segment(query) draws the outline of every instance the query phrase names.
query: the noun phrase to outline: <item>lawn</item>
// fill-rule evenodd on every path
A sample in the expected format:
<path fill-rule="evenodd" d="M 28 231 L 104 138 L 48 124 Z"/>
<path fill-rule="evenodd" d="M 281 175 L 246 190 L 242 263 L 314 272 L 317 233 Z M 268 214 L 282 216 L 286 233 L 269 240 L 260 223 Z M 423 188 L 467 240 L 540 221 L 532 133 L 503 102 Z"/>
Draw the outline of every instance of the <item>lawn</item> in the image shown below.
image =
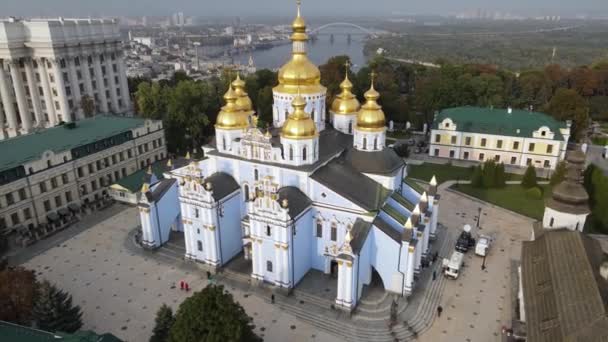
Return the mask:
<path fill-rule="evenodd" d="M 468 184 L 453 185 L 451 188 L 482 200 L 518 213 L 538 220 L 542 220 L 544 209 L 544 201 L 550 194 L 550 189 L 548 185 L 542 185 L 544 195 L 544 199 L 531 199 L 525 195 L 525 189 L 519 185 L 508 185 L 504 188 L 496 189 L 482 189 L 474 188 Z"/>
<path fill-rule="evenodd" d="M 395 131 L 391 132 L 387 132 L 387 136 L 388 138 L 397 139 L 406 139 L 411 137 L 411 134 L 408 132 L 410 131 Z"/>
<path fill-rule="evenodd" d="M 431 177 L 435 175 L 439 184 L 449 180 L 458 180 L 469 181 L 471 177 L 472 171 L 472 167 L 461 167 L 444 164 L 424 163 L 420 165 L 410 165 L 408 169 L 408 177 L 430 182 Z M 507 173 L 507 180 L 522 180 L 522 175 Z"/>

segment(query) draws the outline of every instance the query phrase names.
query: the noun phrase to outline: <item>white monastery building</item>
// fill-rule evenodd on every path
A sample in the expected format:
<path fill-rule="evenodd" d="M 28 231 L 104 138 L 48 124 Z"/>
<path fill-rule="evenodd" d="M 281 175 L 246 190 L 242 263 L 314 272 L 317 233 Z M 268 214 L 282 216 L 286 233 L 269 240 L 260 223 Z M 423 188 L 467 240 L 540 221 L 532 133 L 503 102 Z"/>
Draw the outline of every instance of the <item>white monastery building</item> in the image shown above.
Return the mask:
<path fill-rule="evenodd" d="M 86 108 L 91 108 L 88 113 L 130 113 L 131 106 L 122 49 L 122 44 L 118 24 L 115 20 L 91 19 L 41 19 L 21 20 L 10 18 L 0 22 L 0 139 L 28 133 L 38 128 L 45 128 L 54 126 L 61 122 L 70 122 L 85 118 L 86 114 L 81 103 L 83 98 L 88 99 Z"/>
<path fill-rule="evenodd" d="M 536 112 L 511 109 L 500 109 L 473 107 L 466 107 L 448 108 L 436 114 L 431 132 L 429 155 L 435 157 L 475 161 L 481 162 L 491 160 L 508 165 L 523 167 L 532 165 L 538 168 L 555 169 L 559 161 L 564 159 L 567 145 L 570 134 L 570 122 L 562 123 L 545 114 Z"/>
<path fill-rule="evenodd" d="M 364 285 L 370 284 L 373 272 L 377 272 L 386 291 L 405 296 L 416 286 L 415 280 L 429 251 L 429 242 L 435 236 L 439 206 L 434 177 L 427 192 L 404 182 L 407 166 L 385 142 L 386 123 L 384 114 L 377 101 L 380 96 L 373 84 L 365 94 L 365 103 L 361 106 L 351 92 L 352 85 L 347 78 L 342 84 L 342 93 L 331 106 L 330 123 L 326 125 L 326 88 L 321 85 L 319 69 L 309 61 L 306 51 L 307 42 L 306 25 L 298 7 L 298 14 L 292 24 L 293 51 L 291 58 L 279 71 L 279 85 L 274 88 L 273 128 L 262 130 L 255 127 L 255 117 L 243 81 L 237 78 L 225 95 L 226 104 L 217 117 L 215 143 L 204 147 L 206 160 L 192 160 L 187 166 L 167 172 L 168 178 L 143 189 L 139 204 L 144 246 L 157 248 L 167 240 L 170 230 L 183 231 L 187 259 L 216 268 L 222 267 L 235 258 L 243 258 L 250 263 L 250 277 L 288 291 L 296 286 L 311 269 L 338 276 L 336 306 L 351 311 L 360 299 Z"/>

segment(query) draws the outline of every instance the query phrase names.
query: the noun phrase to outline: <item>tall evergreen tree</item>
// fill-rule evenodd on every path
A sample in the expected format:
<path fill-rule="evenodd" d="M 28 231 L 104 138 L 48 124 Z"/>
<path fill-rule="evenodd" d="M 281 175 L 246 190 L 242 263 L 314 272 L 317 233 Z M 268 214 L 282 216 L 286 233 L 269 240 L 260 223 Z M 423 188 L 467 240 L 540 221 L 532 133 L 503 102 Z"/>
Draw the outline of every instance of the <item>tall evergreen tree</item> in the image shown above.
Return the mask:
<path fill-rule="evenodd" d="M 496 171 L 496 163 L 492 160 L 487 160 L 483 165 L 483 175 L 482 177 L 483 187 L 487 189 L 493 188 L 495 187 Z"/>
<path fill-rule="evenodd" d="M 526 170 L 523 177 L 521 185 L 526 189 L 531 188 L 537 186 L 536 171 L 533 165 L 529 165 Z"/>
<path fill-rule="evenodd" d="M 167 342 L 169 337 L 169 332 L 175 320 L 172 309 L 167 305 L 163 304 L 158 311 L 156 315 L 155 324 L 153 331 L 153 335 L 150 339 L 150 342 Z"/>
<path fill-rule="evenodd" d="M 560 161 L 557 166 L 550 179 L 550 183 L 552 186 L 556 185 L 560 183 L 565 179 L 566 173 L 567 170 L 565 161 Z"/>
<path fill-rule="evenodd" d="M 473 172 L 471 178 L 471 183 L 473 187 L 478 188 L 482 188 L 483 186 L 483 175 L 482 166 L 478 165 L 474 167 Z"/>
<path fill-rule="evenodd" d="M 505 169 L 504 163 L 500 163 L 496 166 L 495 179 L 495 187 L 501 188 L 506 186 L 506 182 L 507 178 L 506 174 Z"/>
<path fill-rule="evenodd" d="M 65 292 L 57 288 L 52 284 L 45 280 L 40 283 L 37 289 L 32 314 L 34 322 L 39 329 L 52 332 L 63 332 L 72 333 L 78 330 L 82 325 L 82 315 L 80 307 L 72 304 L 72 296 Z"/>
<path fill-rule="evenodd" d="M 177 312 L 174 323 L 170 329 L 169 342 L 178 342 L 187 341 L 191 342 L 214 341 L 260 341 L 259 337 L 254 333 L 250 318 L 239 303 L 235 302 L 233 297 L 229 292 L 225 291 L 223 286 L 210 285 L 201 291 L 195 293 L 181 304 Z"/>
<path fill-rule="evenodd" d="M 36 281 L 34 272 L 20 267 L 15 268 L 10 268 L 0 271 L 0 320 L 25 325 L 30 323 L 35 294 Z"/>

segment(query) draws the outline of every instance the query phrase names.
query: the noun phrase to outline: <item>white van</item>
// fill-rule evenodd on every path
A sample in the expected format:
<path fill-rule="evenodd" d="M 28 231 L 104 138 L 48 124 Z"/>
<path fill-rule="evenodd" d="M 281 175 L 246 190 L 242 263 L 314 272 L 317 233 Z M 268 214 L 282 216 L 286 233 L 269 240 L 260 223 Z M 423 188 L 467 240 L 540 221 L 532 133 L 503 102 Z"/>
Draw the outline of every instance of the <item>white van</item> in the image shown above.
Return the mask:
<path fill-rule="evenodd" d="M 489 250 L 491 242 L 491 238 L 487 236 L 481 235 L 483 236 L 480 236 L 477 242 L 475 250 L 475 254 L 479 256 L 486 256 L 486 254 Z"/>
<path fill-rule="evenodd" d="M 449 260 L 444 258 L 443 262 L 444 274 L 449 277 L 456 279 L 458 278 L 460 269 L 463 263 L 464 255 L 462 252 L 454 251 L 451 256 Z"/>

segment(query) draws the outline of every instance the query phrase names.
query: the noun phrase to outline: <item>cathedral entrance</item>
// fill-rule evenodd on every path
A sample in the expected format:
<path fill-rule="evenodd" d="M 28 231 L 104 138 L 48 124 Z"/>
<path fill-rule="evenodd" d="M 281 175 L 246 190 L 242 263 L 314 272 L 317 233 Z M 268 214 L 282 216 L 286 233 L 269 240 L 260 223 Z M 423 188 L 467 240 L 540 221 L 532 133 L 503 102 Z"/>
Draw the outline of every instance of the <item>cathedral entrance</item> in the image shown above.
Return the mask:
<path fill-rule="evenodd" d="M 361 299 L 362 303 L 377 303 L 387 298 L 387 293 L 386 295 L 384 284 L 381 277 L 374 267 L 372 265 L 371 272 L 371 279 L 369 284 L 363 286 L 363 289 Z"/>
<path fill-rule="evenodd" d="M 338 264 L 336 260 L 331 260 L 330 265 L 330 276 L 333 278 L 337 278 L 338 276 Z"/>

